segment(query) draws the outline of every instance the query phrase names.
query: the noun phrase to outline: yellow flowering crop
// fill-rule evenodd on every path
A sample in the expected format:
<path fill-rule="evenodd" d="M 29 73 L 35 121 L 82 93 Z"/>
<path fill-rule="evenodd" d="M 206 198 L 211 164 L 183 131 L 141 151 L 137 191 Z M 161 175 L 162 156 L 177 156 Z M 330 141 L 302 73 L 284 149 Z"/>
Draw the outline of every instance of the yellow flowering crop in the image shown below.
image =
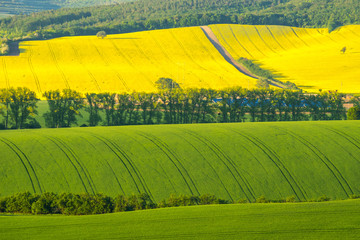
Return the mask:
<path fill-rule="evenodd" d="M 42 41 L 29 41 L 20 43 L 21 56 L 14 56 L 0 57 L 0 88 L 9 87 L 25 86 L 37 92 L 39 96 L 47 90 L 70 88 L 84 93 L 89 92 L 121 92 L 144 91 L 148 92 L 156 90 L 154 83 L 161 77 L 172 78 L 184 88 L 193 87 L 201 87 L 218 89 L 233 86 L 254 87 L 256 80 L 240 73 L 224 59 L 208 40 L 199 27 L 150 31 L 126 34 L 110 35 L 103 39 L 94 36 L 66 37 Z"/>
<path fill-rule="evenodd" d="M 276 74 L 280 75 L 279 80 L 293 82 L 305 90 L 311 92 L 316 92 L 320 89 L 327 90 L 338 90 L 342 92 L 356 93 L 360 92 L 360 25 L 356 25 L 344 26 L 328 34 L 328 29 L 309 29 L 278 26 L 258 26 L 221 24 L 210 26 L 219 40 L 235 59 L 242 57 L 254 60 L 264 68 L 272 71 Z M 345 52 L 341 51 L 345 46 Z"/>

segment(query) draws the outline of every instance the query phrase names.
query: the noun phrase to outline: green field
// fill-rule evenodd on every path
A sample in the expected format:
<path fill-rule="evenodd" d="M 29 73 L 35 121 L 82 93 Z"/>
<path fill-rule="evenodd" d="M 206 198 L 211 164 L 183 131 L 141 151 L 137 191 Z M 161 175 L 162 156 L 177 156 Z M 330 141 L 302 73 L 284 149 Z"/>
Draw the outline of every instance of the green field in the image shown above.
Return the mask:
<path fill-rule="evenodd" d="M 228 200 L 246 199 L 251 202 L 263 194 L 267 199 L 282 199 L 293 195 L 302 200 L 316 199 L 324 195 L 333 199 L 346 199 L 350 195 L 360 193 L 359 175 L 360 165 L 360 129 L 357 121 L 334 121 L 330 122 L 298 122 L 264 123 L 140 126 L 55 129 L 0 131 L 0 150 L 2 154 L 0 164 L 0 192 L 2 196 L 25 191 L 40 193 L 46 191 L 79 193 L 83 192 L 102 193 L 112 196 L 119 194 L 127 195 L 147 192 L 156 202 L 168 198 L 172 193 L 197 195 L 209 193 Z"/>
<path fill-rule="evenodd" d="M 357 239 L 360 234 L 359 222 L 360 216 L 359 200 L 349 200 L 320 203 L 272 204 L 250 204 L 228 205 L 217 205 L 160 209 L 90 216 L 42 216 L 0 215 L 0 239 L 228 239 L 326 239 Z"/>

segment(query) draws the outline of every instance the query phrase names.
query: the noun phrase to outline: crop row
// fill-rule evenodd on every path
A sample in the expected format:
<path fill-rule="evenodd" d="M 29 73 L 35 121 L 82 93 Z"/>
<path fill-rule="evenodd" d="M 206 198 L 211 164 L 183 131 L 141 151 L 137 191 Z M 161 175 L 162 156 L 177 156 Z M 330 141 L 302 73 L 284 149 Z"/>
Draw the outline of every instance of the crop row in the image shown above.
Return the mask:
<path fill-rule="evenodd" d="M 0 87 L 16 87 L 24 85 L 39 94 L 52 89 L 70 88 L 82 92 L 103 92 L 114 91 L 123 92 L 142 91 L 149 92 L 155 90 L 154 82 L 161 77 L 167 77 L 175 79 L 184 87 L 207 87 L 216 89 L 238 85 L 253 87 L 255 83 L 254 80 L 240 73 L 225 61 L 204 35 L 200 28 L 195 27 L 191 28 L 162 30 L 127 34 L 110 35 L 103 39 L 98 39 L 94 36 L 68 37 L 42 41 L 20 42 L 20 57 L 4 57 L 0 63 L 3 69 L 7 69 L 0 77 Z M 18 66 L 22 66 L 20 72 Z"/>
<path fill-rule="evenodd" d="M 303 201 L 326 195 L 334 199 L 342 199 L 360 192 L 358 180 L 360 145 L 359 134 L 354 122 L 345 121 L 341 122 L 295 123 L 233 124 L 142 126 L 123 127 L 31 130 L 23 131 L 20 138 L 16 131 L 0 131 L 0 149 L 3 153 L 0 183 L 1 194 L 5 196 L 16 192 L 29 191 L 33 193 L 49 192 L 104 193 L 113 196 L 120 193 L 124 195 L 147 193 L 156 203 L 173 193 L 196 195 L 208 193 L 230 200 L 243 199 L 253 203 L 261 194 L 271 199 L 278 199 L 294 195 L 296 199 Z"/>
<path fill-rule="evenodd" d="M 264 69 L 274 72 L 281 81 L 289 81 L 294 83 L 306 91 L 315 92 L 319 89 L 328 90 L 338 90 L 344 92 L 354 93 L 359 91 L 360 81 L 354 81 L 360 73 L 358 67 L 360 35 L 356 33 L 360 30 L 358 25 L 341 27 L 330 33 L 325 29 L 309 29 L 280 26 L 255 26 L 233 25 L 212 25 L 210 26 L 220 41 L 235 59 L 246 58 L 256 61 Z"/>

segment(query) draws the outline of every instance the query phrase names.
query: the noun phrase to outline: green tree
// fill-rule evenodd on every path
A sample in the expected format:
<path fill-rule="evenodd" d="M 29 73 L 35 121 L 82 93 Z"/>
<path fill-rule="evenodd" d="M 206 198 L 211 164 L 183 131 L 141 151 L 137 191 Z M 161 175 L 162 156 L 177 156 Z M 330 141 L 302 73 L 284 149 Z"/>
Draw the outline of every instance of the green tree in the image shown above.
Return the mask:
<path fill-rule="evenodd" d="M 156 86 L 158 90 L 171 91 L 174 89 L 180 88 L 179 84 L 174 81 L 173 79 L 169 78 L 160 78 L 155 82 L 155 86 Z"/>
<path fill-rule="evenodd" d="M 100 38 L 104 39 L 107 35 L 105 31 L 100 31 L 95 35 L 99 38 Z"/>
<path fill-rule="evenodd" d="M 356 106 L 354 107 L 352 107 L 348 109 L 347 114 L 347 119 L 350 120 L 360 120 L 360 108 Z"/>
<path fill-rule="evenodd" d="M 65 89 L 60 92 L 59 90 L 46 91 L 43 95 L 46 99 L 48 103 L 49 107 L 49 111 L 44 114 L 45 122 L 48 127 L 71 127 L 72 124 L 76 124 L 77 122 L 76 116 L 82 116 L 80 110 L 85 106 L 82 97 L 80 93 L 70 89 Z"/>
<path fill-rule="evenodd" d="M 9 119 L 10 111 L 10 102 L 11 104 L 10 92 L 6 89 L 0 89 L 0 116 L 1 114 L 4 118 L 4 127 L 5 129 L 8 128 Z"/>
<path fill-rule="evenodd" d="M 90 126 L 97 126 L 101 120 L 101 117 L 99 112 L 100 110 L 100 105 L 99 107 L 100 101 L 100 100 L 97 94 L 93 93 L 88 93 L 86 94 L 87 104 L 86 111 L 89 112 L 89 119 L 88 121 Z"/>
<path fill-rule="evenodd" d="M 9 105 L 10 109 L 10 118 L 13 122 L 15 128 L 19 129 L 24 127 L 26 121 L 31 119 L 36 116 L 37 110 L 36 112 L 37 104 L 38 100 L 35 93 L 29 89 L 25 87 L 18 87 L 17 89 L 11 88 L 8 90 L 9 92 L 10 101 Z"/>

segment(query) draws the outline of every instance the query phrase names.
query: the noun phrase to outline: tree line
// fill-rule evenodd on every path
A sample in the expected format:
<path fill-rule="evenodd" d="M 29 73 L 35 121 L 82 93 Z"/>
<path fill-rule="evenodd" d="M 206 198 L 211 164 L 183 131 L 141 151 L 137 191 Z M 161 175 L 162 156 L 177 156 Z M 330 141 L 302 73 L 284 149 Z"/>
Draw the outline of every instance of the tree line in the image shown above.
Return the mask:
<path fill-rule="evenodd" d="M 32 194 L 28 192 L 24 192 L 0 198 L 0 212 L 9 213 L 42 214 L 54 214 L 77 215 L 84 215 L 99 214 L 139 210 L 170 207 L 200 205 L 233 203 L 234 202 L 220 199 L 213 195 L 205 194 L 199 196 L 185 195 L 180 195 L 178 196 L 173 194 L 167 199 L 155 204 L 147 193 L 133 194 L 129 196 L 119 195 L 115 197 L 110 197 L 103 194 L 92 194 L 84 193 L 80 194 L 68 193 L 64 193 L 58 194 L 50 192 L 46 192 L 39 194 Z"/>
<path fill-rule="evenodd" d="M 122 93 L 86 93 L 85 95 L 70 89 L 46 91 L 43 95 L 48 104 L 48 111 L 42 114 L 45 121 L 46 127 L 52 128 L 69 127 L 77 125 L 78 118 L 87 112 L 88 117 L 86 126 L 111 126 L 145 124 L 178 124 L 244 122 L 246 121 L 257 122 L 275 121 L 338 120 L 347 119 L 344 99 L 345 95 L 334 91 L 323 91 L 316 94 L 311 94 L 285 89 L 248 89 L 237 87 L 220 90 L 208 89 L 182 89 L 170 79 L 163 78 L 159 80 L 170 80 L 170 82 L 157 82 L 159 91 L 148 93 L 144 92 Z M 38 114 L 37 105 L 39 100 L 34 92 L 26 88 L 20 88 L 0 89 L 0 103 L 1 129 L 37 128 L 41 127 L 35 118 Z M 348 112 L 349 119 L 356 119 L 360 112 L 360 97 L 353 97 L 351 101 L 355 107 Z"/>
<path fill-rule="evenodd" d="M 133 194 L 129 196 L 119 195 L 112 197 L 99 193 L 95 194 L 83 193 L 79 194 L 69 193 L 63 193 L 59 194 L 51 192 L 46 192 L 39 194 L 32 194 L 29 192 L 23 192 L 14 194 L 10 196 L 0 198 L 0 213 L 44 214 L 84 215 L 99 214 L 140 210 L 160 208 L 186 206 L 220 204 L 249 203 L 246 199 L 241 199 L 232 201 L 219 198 L 212 194 L 192 195 L 182 195 L 171 194 L 168 199 L 155 203 L 147 193 Z M 289 196 L 284 199 L 272 200 L 268 199 L 264 196 L 260 196 L 253 202 L 258 203 L 278 203 L 297 202 L 296 196 Z M 319 202 L 328 201 L 331 199 L 325 195 L 318 198 L 306 200 L 308 202 Z M 360 195 L 351 195 L 348 199 L 355 199 L 360 198 Z"/>
<path fill-rule="evenodd" d="M 67 8 L 11 17 L 0 20 L 0 36 L 12 39 L 43 39 L 64 36 L 87 35 L 94 35 L 99 31 L 103 30 L 110 34 L 159 29 L 225 23 L 260 25 L 282 25 L 298 27 L 327 27 L 331 30 L 342 25 L 360 23 L 360 4 L 358 0 L 326 0 L 308 1 L 270 0 L 259 0 L 255 1 L 243 0 L 176 0 L 172 1 L 164 0 L 139 0 L 130 2 L 108 6 L 102 6 L 73 9 Z"/>

